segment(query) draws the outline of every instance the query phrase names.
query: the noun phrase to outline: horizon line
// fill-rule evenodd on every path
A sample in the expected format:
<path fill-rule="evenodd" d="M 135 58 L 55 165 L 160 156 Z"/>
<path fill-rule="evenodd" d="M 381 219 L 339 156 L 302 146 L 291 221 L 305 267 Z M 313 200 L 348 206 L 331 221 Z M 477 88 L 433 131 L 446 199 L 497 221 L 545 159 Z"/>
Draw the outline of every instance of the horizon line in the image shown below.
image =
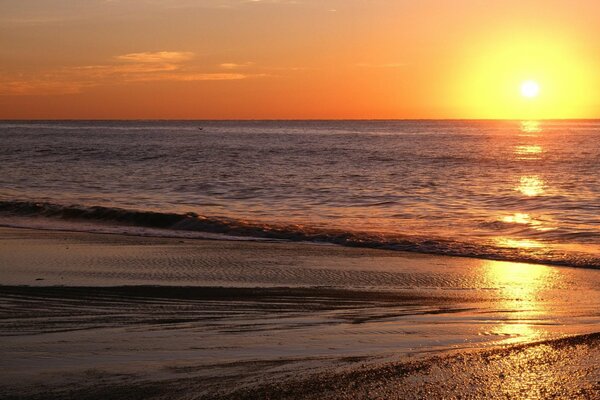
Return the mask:
<path fill-rule="evenodd" d="M 354 121 L 358 122 L 363 121 L 458 121 L 548 121 L 593 121 L 600 120 L 600 116 L 593 118 L 208 118 L 210 119 L 194 118 L 31 118 L 27 119 L 17 118 L 0 118 L 0 122 L 31 121 L 29 122 L 48 121 L 122 121 L 146 121 L 150 122 L 155 121 L 192 121 L 221 122 L 242 121 L 253 122 L 304 121 L 308 122 L 313 121 Z"/>

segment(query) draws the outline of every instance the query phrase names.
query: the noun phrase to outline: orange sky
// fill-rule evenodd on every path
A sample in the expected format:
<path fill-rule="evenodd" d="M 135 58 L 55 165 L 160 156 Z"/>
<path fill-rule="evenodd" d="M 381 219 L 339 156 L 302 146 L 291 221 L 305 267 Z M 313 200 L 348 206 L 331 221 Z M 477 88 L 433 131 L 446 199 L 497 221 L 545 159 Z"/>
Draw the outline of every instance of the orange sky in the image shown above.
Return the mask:
<path fill-rule="evenodd" d="M 600 118 L 600 2 L 596 0 L 569 1 L 475 0 L 133 0 L 5 0 L 0 3 L 0 118 L 197 119 L 458 118 Z M 519 95 L 519 85 L 530 78 L 540 83 L 540 97 L 526 100 Z"/>

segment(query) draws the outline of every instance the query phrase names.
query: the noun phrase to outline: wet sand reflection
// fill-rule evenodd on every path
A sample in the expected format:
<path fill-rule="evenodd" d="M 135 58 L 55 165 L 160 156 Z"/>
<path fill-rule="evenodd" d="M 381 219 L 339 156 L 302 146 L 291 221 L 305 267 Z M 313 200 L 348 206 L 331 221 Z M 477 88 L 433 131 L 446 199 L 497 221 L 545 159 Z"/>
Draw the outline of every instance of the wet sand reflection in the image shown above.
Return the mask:
<path fill-rule="evenodd" d="M 541 298 L 541 292 L 550 286 L 556 277 L 556 271 L 548 266 L 518 263 L 491 261 L 485 261 L 482 265 L 484 276 L 490 286 L 498 289 L 497 309 L 499 313 L 503 314 L 503 318 L 499 318 L 499 323 L 493 327 L 491 333 L 495 335 L 510 337 L 506 342 L 513 343 L 535 340 L 543 336 L 545 330 L 543 326 L 548 323 L 548 312 Z"/>

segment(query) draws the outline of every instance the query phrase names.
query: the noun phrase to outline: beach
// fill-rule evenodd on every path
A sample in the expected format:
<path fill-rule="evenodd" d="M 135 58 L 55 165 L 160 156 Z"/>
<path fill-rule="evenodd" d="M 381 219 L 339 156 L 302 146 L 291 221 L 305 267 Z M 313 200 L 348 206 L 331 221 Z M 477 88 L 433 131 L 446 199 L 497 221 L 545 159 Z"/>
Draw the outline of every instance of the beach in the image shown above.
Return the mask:
<path fill-rule="evenodd" d="M 503 398 L 526 394 L 532 398 L 598 398 L 600 377 L 597 305 L 600 301 L 600 271 L 583 269 L 305 243 L 240 240 L 207 240 L 8 228 L 0 228 L 0 271 L 2 380 L 0 384 L 4 398 L 440 398 Z"/>
<path fill-rule="evenodd" d="M 600 0 L 570 1 L 158 0 L 0 1 L 0 400 L 488 400 L 600 399 L 600 90 Z"/>

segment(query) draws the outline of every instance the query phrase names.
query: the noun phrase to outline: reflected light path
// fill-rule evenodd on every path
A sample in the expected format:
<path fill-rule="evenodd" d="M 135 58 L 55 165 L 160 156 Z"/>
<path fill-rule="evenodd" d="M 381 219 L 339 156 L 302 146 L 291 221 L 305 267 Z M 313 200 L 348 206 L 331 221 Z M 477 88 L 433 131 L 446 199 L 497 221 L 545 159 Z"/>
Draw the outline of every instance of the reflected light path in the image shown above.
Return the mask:
<path fill-rule="evenodd" d="M 532 134 L 533 133 L 538 133 L 542 131 L 541 126 L 539 121 L 531 120 L 527 120 L 529 121 L 521 121 L 521 132 L 526 133 Z"/>
<path fill-rule="evenodd" d="M 509 215 L 502 217 L 502 221 L 506 223 L 512 223 L 528 225 L 541 225 L 541 222 L 533 219 L 529 214 L 525 213 L 521 213 L 517 212 L 512 215 Z"/>
<path fill-rule="evenodd" d="M 545 192 L 545 182 L 539 175 L 535 174 L 520 176 L 519 183 L 515 189 L 528 197 L 539 196 Z M 531 161 L 540 160 L 543 152 L 543 147 L 538 143 L 522 143 L 515 146 L 514 153 L 516 161 Z M 519 136 L 536 137 L 538 133 L 542 132 L 541 126 L 538 121 L 522 121 L 520 130 L 524 135 Z"/>
<path fill-rule="evenodd" d="M 504 237 L 497 237 L 495 240 L 496 244 L 501 247 L 519 249 L 537 249 L 545 247 L 543 244 L 537 241 L 528 239 L 515 239 Z"/>
<path fill-rule="evenodd" d="M 540 296 L 542 291 L 552 284 L 556 273 L 551 267 L 529 264 L 492 261 L 485 261 L 482 266 L 486 280 L 490 286 L 498 289 L 498 298 L 496 307 L 503 317 L 497 320 L 501 321 L 491 328 L 491 334 L 501 336 L 508 336 L 507 341 L 512 343 L 533 340 L 542 337 L 544 332 L 543 326 L 548 323 L 547 318 L 547 311 Z"/>
<path fill-rule="evenodd" d="M 518 184 L 514 189 L 520 192 L 524 195 L 529 197 L 533 197 L 542 195 L 545 191 L 545 183 L 541 177 L 537 175 L 532 175 L 530 176 L 521 176 Z"/>
<path fill-rule="evenodd" d="M 542 131 L 541 124 L 537 121 L 522 121 L 520 126 L 519 135 L 529 138 L 514 146 L 513 153 L 516 162 L 527 162 L 527 166 L 532 161 L 540 160 L 544 150 L 541 144 L 537 143 L 533 138 L 537 138 Z M 508 225 L 507 229 L 512 229 L 510 225 L 520 225 L 524 228 L 527 227 L 540 232 L 556 229 L 543 223 L 539 216 L 533 215 L 521 209 L 512 209 L 499 214 L 496 220 Z M 520 228 L 516 231 L 519 236 L 514 237 L 510 234 L 505 233 L 494 238 L 495 244 L 501 248 L 525 250 L 529 252 L 542 250 L 545 246 L 542 242 L 521 236 L 528 233 Z M 546 191 L 546 183 L 544 179 L 533 171 L 528 174 L 526 173 L 530 171 L 522 171 L 516 178 L 518 180 L 513 189 L 522 195 L 531 198 L 543 195 Z"/>
<path fill-rule="evenodd" d="M 537 160 L 541 159 L 542 147 L 539 145 L 517 145 L 514 152 L 517 160 Z"/>
<path fill-rule="evenodd" d="M 517 212 L 510 215 L 502 215 L 498 217 L 498 221 L 502 222 L 506 224 L 515 224 L 525 226 L 529 228 L 534 229 L 539 232 L 546 232 L 551 231 L 556 229 L 556 227 L 552 225 L 552 221 L 543 221 L 532 217 L 529 213 Z M 518 247 L 525 247 L 523 246 L 515 246 Z M 514 245 L 509 247 L 515 247 Z"/>
<path fill-rule="evenodd" d="M 542 250 L 545 246 L 542 242 L 525 237 L 528 233 L 524 228 L 527 227 L 539 232 L 543 232 L 557 229 L 553 226 L 549 226 L 541 220 L 540 216 L 530 214 L 521 209 L 512 209 L 499 214 L 496 220 L 509 226 L 505 229 L 517 228 L 511 225 L 521 225 L 523 229 L 519 228 L 517 231 L 518 237 L 506 236 L 506 232 L 502 235 L 495 237 L 494 241 L 496 245 L 503 248 L 524 250 L 529 252 Z M 532 161 L 541 160 L 541 156 L 544 150 L 541 144 L 535 142 L 533 138 L 537 138 L 542 131 L 541 124 L 537 121 L 522 121 L 520 127 L 519 136 L 530 138 L 514 146 L 513 152 L 515 161 L 520 162 L 528 162 L 522 165 L 536 165 Z M 521 171 L 520 175 L 514 178 L 519 180 L 512 189 L 529 198 L 533 198 L 543 195 L 546 191 L 546 183 L 544 179 L 533 171 Z"/>
<path fill-rule="evenodd" d="M 488 282 L 501 290 L 504 300 L 519 303 L 511 303 L 513 309 L 515 304 L 520 306 L 525 302 L 530 303 L 534 302 L 536 295 L 540 289 L 549 285 L 551 280 L 555 278 L 552 267 L 542 265 L 497 261 L 490 260 L 483 263 L 483 267 L 485 271 L 485 276 Z"/>

